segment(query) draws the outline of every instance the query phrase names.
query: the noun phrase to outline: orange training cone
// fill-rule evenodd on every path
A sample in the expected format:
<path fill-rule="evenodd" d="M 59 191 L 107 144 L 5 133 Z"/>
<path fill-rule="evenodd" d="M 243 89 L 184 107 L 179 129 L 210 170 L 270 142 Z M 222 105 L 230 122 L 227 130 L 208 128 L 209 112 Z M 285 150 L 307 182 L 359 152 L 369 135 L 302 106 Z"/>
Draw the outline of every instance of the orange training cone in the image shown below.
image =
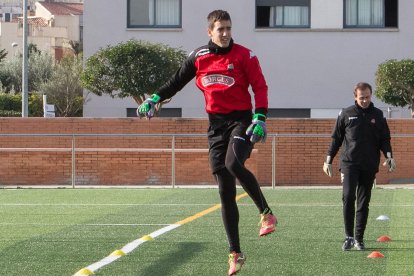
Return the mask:
<path fill-rule="evenodd" d="M 388 235 L 385 235 L 381 236 L 375 241 L 380 242 L 385 242 L 393 240 L 390 238 L 392 237 L 386 236 Z"/>
<path fill-rule="evenodd" d="M 374 251 L 366 257 L 371 258 L 384 258 L 384 255 L 381 253 L 377 251 Z"/>

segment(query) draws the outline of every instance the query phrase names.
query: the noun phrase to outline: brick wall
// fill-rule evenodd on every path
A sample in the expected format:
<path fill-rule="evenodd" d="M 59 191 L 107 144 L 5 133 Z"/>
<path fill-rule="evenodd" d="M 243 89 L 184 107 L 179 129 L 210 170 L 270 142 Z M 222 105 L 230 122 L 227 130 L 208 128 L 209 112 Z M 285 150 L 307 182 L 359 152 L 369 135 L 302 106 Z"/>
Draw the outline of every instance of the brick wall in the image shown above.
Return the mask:
<path fill-rule="evenodd" d="M 172 136 L 166 134 L 195 134 L 192 136 L 175 136 L 175 181 L 176 185 L 199 184 L 214 184 L 208 163 L 206 131 L 209 123 L 204 119 L 166 119 L 156 118 L 149 121 L 136 118 L 0 118 L 0 176 L 0 185 L 72 185 L 72 165 L 75 166 L 75 185 L 170 185 L 172 181 Z M 329 135 L 334 124 L 333 119 L 269 119 L 267 123 L 269 135 L 266 144 L 257 144 L 247 165 L 256 175 L 261 185 L 268 186 L 272 184 L 272 145 L 275 150 L 275 185 L 339 185 L 339 174 L 336 170 L 333 178 L 328 178 L 323 174 L 322 167 L 330 140 Z M 388 120 L 393 136 L 392 143 L 398 171 L 388 174 L 382 165 L 376 181 L 381 184 L 414 178 L 411 168 L 414 158 L 414 137 L 397 137 L 395 135 L 414 134 L 414 120 L 404 119 Z M 75 149 L 75 162 L 72 164 L 72 142 Z M 22 136 L 4 136 L 4 134 L 31 134 Z M 338 167 L 338 157 L 333 164 L 335 171 Z M 145 134 L 154 136 L 135 136 Z"/>

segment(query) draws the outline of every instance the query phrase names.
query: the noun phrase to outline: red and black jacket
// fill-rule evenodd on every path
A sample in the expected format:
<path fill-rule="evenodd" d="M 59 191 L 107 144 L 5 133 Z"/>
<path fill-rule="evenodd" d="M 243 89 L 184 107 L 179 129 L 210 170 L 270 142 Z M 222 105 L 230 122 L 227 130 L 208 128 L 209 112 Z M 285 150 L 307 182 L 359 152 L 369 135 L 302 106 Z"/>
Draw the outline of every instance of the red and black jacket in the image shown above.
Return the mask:
<path fill-rule="evenodd" d="M 208 44 L 193 51 L 176 72 L 156 93 L 160 96 L 161 101 L 172 97 L 186 85 L 191 80 L 196 76 L 196 85 L 204 94 L 206 105 L 206 112 L 209 114 L 228 114 L 235 111 L 242 111 L 251 110 L 253 109 L 249 88 L 251 86 L 254 94 L 255 106 L 255 112 L 266 115 L 268 106 L 268 88 L 265 80 L 257 57 L 248 49 L 231 41 L 229 47 L 222 48 L 215 44 L 210 40 Z"/>

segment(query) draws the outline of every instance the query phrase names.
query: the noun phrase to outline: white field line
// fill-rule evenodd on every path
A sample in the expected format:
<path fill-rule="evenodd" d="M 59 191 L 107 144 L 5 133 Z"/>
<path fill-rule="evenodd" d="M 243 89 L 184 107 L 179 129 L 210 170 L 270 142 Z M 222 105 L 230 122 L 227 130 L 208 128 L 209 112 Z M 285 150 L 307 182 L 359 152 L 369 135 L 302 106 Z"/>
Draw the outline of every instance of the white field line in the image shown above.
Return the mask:
<path fill-rule="evenodd" d="M 183 203 L 170 203 L 172 204 L 167 203 L 161 204 L 163 203 L 153 203 L 149 204 L 137 203 L 96 203 L 97 204 L 91 203 L 0 203 L 0 206 L 210 206 L 213 204 L 209 204 L 193 203 L 195 204 L 187 203 L 189 204 Z"/>
<path fill-rule="evenodd" d="M 213 204 L 191 203 L 186 204 L 184 203 L 175 203 L 167 204 L 169 203 L 161 204 L 156 203 L 154 204 L 140 204 L 128 203 L 124 204 L 120 203 L 110 204 L 77 203 L 67 203 L 69 204 L 61 203 L 51 204 L 45 203 L 0 203 L 0 207 L 5 206 L 57 206 L 66 207 L 75 206 L 73 207 L 82 206 L 110 206 L 108 207 L 117 206 L 171 206 L 210 206 Z M 302 203 L 298 204 L 286 203 L 271 203 L 270 201 L 269 205 L 276 207 L 337 207 L 343 205 L 340 203 L 335 204 L 329 203 Z M 414 204 L 375 204 L 371 203 L 369 207 L 414 207 Z M 252 203 L 243 203 L 237 205 L 241 206 L 256 206 Z"/>
<path fill-rule="evenodd" d="M 92 264 L 81 270 L 79 271 L 81 272 L 85 272 L 91 271 L 89 272 L 94 272 L 103 267 L 111 263 L 117 259 L 123 256 L 122 253 L 127 254 L 131 252 L 139 246 L 147 241 L 152 239 L 162 234 L 181 226 L 182 225 L 176 224 L 172 224 L 170 225 L 153 232 L 147 236 L 137 239 L 125 245 L 119 252 L 122 252 L 121 255 L 116 255 L 112 254 Z M 81 274 L 76 273 L 75 275 L 79 276 L 80 275 L 86 275 L 84 274 L 85 273 Z M 150 238 L 147 237 L 149 236 Z"/>
<path fill-rule="evenodd" d="M 342 207 L 342 203 L 335 204 L 325 203 L 313 203 L 293 204 L 289 204 L 291 203 L 285 204 L 279 204 L 271 203 L 270 201 L 269 206 L 274 207 Z M 374 204 L 370 203 L 369 207 L 414 207 L 414 204 Z M 238 204 L 238 206 L 254 206 L 254 204 Z"/>
<path fill-rule="evenodd" d="M 166 226 L 140 238 L 133 241 L 127 244 L 119 250 L 116 250 L 108 256 L 78 271 L 74 276 L 78 276 L 89 275 L 94 274 L 95 271 L 111 263 L 121 257 L 133 251 L 142 244 L 155 238 L 161 235 L 192 221 L 202 217 L 216 210 L 221 208 L 221 204 L 217 204 L 213 206 L 200 212 L 188 217 L 173 224 Z M 247 196 L 247 192 L 237 196 L 236 201 L 242 198 Z"/>
<path fill-rule="evenodd" d="M 121 250 L 126 254 L 130 253 L 131 252 L 136 248 L 147 240 L 146 238 L 142 238 L 135 240 L 125 245 Z M 183 224 L 172 224 L 157 230 L 148 235 L 149 236 L 152 238 L 153 238 L 157 237 L 182 225 Z"/>
<path fill-rule="evenodd" d="M 69 224 L 71 223 L 63 224 L 43 223 L 22 223 L 4 222 L 0 222 L 0 226 L 11 226 L 16 225 L 25 226 L 23 225 L 32 226 L 116 226 L 114 227 L 122 226 L 166 226 L 170 224 L 168 224 L 119 224 L 115 223 L 109 224 L 98 224 L 100 223 L 94 224 Z"/>

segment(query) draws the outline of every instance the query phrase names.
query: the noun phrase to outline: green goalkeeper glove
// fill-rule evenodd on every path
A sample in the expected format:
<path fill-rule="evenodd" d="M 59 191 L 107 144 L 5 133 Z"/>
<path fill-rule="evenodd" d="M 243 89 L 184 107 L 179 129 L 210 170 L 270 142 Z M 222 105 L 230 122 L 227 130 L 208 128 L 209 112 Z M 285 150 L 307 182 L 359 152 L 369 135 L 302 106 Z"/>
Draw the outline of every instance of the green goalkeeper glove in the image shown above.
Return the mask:
<path fill-rule="evenodd" d="M 160 101 L 160 96 L 156 95 L 158 94 L 154 94 L 149 98 L 147 99 L 139 106 L 137 110 L 137 114 L 140 118 L 145 117 L 148 119 L 152 118 L 154 116 L 155 108 L 156 104 Z"/>
<path fill-rule="evenodd" d="M 266 121 L 266 116 L 262 114 L 258 113 L 257 113 L 253 115 L 253 119 L 252 122 L 246 131 L 246 135 L 250 137 L 250 141 L 253 143 L 260 142 L 264 143 L 266 139 L 267 133 L 265 119 Z"/>

